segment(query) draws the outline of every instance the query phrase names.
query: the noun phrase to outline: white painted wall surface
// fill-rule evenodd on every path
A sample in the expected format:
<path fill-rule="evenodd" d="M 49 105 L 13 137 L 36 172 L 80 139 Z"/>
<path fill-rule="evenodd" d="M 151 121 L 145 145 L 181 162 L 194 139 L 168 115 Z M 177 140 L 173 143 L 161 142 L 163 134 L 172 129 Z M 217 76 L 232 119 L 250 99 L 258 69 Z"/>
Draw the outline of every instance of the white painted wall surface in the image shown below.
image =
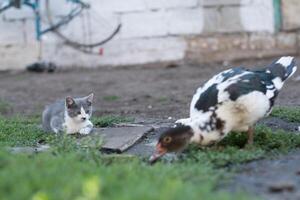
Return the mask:
<path fill-rule="evenodd" d="M 125 0 L 89 0 L 94 10 L 113 27 L 120 23 L 122 24 L 122 28 L 119 34 L 110 42 L 103 46 L 103 55 L 87 55 L 77 51 L 63 44 L 62 41 L 52 34 L 48 34 L 43 37 L 43 56 L 45 60 L 55 61 L 58 65 L 67 66 L 94 67 L 105 65 L 110 65 L 117 66 L 121 65 L 144 64 L 154 62 L 174 61 L 181 60 L 185 57 L 185 53 L 188 47 L 184 38 L 188 36 L 217 33 L 252 32 L 265 32 L 274 33 L 273 9 L 272 0 Z M 22 69 L 27 64 L 36 61 L 38 53 L 37 44 L 35 40 L 35 34 L 33 16 L 31 10 L 25 7 L 21 10 L 12 9 L 4 13 L 0 14 L 0 69 Z M 81 19 L 77 19 L 78 23 L 66 30 L 73 38 L 82 39 L 82 26 Z M 55 13 L 57 15 L 65 13 L 65 10 L 61 2 L 64 0 L 50 0 L 54 3 Z M 99 29 L 94 29 L 97 34 L 107 34 L 103 28 L 99 25 Z"/>

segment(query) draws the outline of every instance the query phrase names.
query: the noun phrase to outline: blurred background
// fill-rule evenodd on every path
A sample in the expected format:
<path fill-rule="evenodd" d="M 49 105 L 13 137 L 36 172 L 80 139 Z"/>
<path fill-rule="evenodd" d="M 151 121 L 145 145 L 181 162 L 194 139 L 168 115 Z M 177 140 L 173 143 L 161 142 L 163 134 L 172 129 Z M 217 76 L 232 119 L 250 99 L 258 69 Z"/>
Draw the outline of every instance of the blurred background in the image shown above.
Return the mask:
<path fill-rule="evenodd" d="M 295 0 L 185 0 L 85 0 L 89 6 L 70 21 L 57 29 L 69 39 L 84 43 L 101 41 L 109 36 L 121 25 L 120 29 L 110 41 L 93 49 L 93 54 L 83 53 L 67 45 L 66 41 L 51 31 L 41 36 L 43 43 L 43 60 L 52 61 L 63 67 L 69 67 L 73 66 L 86 67 L 137 65 L 164 62 L 185 61 L 196 63 L 253 58 L 286 54 L 296 54 L 298 50 L 297 42 L 299 38 L 297 31 L 300 26 L 300 2 Z M 31 7 L 21 4 L 20 8 L 10 8 L 0 14 L 0 69 L 23 69 L 25 65 L 35 61 L 39 53 L 39 46 L 36 39 L 35 17 Z M 47 7 L 46 0 L 39 1 L 42 24 L 45 29 L 49 24 L 49 14 L 53 24 L 68 15 L 78 4 L 78 0 L 50 0 Z M 10 0 L 1 0 L 2 5 Z M 36 1 L 25 0 L 31 3 Z"/>

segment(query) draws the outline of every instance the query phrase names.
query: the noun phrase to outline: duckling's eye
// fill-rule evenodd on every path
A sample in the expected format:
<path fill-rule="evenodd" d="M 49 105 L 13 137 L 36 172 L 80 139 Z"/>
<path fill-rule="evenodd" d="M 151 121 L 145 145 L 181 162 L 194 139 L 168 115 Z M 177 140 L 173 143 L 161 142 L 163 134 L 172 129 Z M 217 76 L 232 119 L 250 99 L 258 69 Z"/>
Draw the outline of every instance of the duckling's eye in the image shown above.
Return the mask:
<path fill-rule="evenodd" d="M 170 143 L 172 140 L 173 139 L 169 136 L 168 136 L 163 139 L 164 143 Z"/>

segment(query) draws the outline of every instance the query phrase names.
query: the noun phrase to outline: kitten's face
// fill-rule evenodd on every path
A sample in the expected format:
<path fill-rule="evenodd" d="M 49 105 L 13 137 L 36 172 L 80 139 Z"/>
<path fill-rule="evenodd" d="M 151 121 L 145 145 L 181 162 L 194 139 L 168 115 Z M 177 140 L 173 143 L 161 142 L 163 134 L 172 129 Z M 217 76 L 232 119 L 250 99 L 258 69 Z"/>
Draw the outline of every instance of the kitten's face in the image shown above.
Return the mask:
<path fill-rule="evenodd" d="M 93 94 L 90 94 L 89 96 L 81 98 L 74 99 L 71 97 L 67 97 L 66 100 L 66 109 L 68 116 L 77 122 L 83 122 L 87 120 L 89 120 L 92 115 L 92 110 Z"/>

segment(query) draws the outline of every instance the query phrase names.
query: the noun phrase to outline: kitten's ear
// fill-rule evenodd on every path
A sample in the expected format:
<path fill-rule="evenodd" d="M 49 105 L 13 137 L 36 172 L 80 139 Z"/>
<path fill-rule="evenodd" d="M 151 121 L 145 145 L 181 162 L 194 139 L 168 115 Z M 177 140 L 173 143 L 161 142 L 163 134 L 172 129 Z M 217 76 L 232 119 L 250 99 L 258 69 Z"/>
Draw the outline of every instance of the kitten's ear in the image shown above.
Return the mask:
<path fill-rule="evenodd" d="M 94 96 L 94 95 L 92 92 L 91 94 L 87 96 L 87 102 L 90 104 L 92 104 Z"/>
<path fill-rule="evenodd" d="M 71 97 L 67 97 L 66 100 L 66 106 L 67 108 L 71 108 L 75 103 L 75 100 Z"/>

